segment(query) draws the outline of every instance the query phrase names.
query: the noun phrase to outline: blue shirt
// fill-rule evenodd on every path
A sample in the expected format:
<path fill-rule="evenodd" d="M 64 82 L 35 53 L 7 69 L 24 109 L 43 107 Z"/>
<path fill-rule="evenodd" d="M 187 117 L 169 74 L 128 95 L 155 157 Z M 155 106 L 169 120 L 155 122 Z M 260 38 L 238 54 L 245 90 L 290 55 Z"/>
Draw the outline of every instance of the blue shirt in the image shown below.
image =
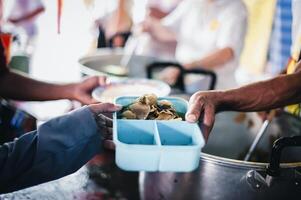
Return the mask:
<path fill-rule="evenodd" d="M 85 107 L 60 117 L 55 118 L 43 124 L 35 131 L 28 133 L 13 141 L 0 146 L 0 193 L 10 192 L 49 181 L 65 176 L 74 172 L 86 163 L 96 154 L 100 152 L 101 146 L 101 136 L 98 130 L 94 117 L 89 108 Z"/>
<path fill-rule="evenodd" d="M 271 73 L 276 75 L 286 68 L 289 58 L 291 54 L 291 50 L 292 38 L 291 39 L 292 31 L 292 4 L 291 0 L 277 0 L 275 14 L 271 36 L 269 54 L 269 58 L 272 68 Z"/>

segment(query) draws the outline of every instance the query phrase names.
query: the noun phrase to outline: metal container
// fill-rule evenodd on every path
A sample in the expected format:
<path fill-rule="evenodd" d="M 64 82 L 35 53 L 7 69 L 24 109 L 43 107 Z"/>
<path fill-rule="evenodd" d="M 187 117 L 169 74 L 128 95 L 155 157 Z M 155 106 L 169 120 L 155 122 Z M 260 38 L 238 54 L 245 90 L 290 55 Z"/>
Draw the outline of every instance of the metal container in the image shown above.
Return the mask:
<path fill-rule="evenodd" d="M 141 197 L 148 200 L 155 199 L 167 199 L 178 200 L 187 199 L 192 200 L 196 199 L 213 200 L 232 199 L 230 200 L 253 199 L 300 199 L 301 193 L 301 176 L 300 171 L 301 163 L 294 163 L 282 165 L 281 176 L 273 178 L 269 178 L 266 173 L 267 163 L 247 163 L 234 160 L 217 157 L 206 154 L 201 154 L 200 167 L 195 171 L 191 173 L 142 173 L 140 177 Z"/>
<path fill-rule="evenodd" d="M 132 77 L 146 78 L 146 66 L 152 63 L 156 60 L 159 60 L 152 57 L 144 56 L 132 55 L 130 59 L 128 64 L 128 68 L 126 69 L 126 73 L 122 74 L 116 74 L 112 71 L 108 71 L 109 66 L 113 66 L 116 68 L 120 67 L 121 68 L 125 68 L 120 66 L 120 62 L 124 55 L 123 49 L 102 49 L 90 55 L 84 57 L 79 60 L 81 71 L 84 75 L 99 75 L 120 76 L 120 75 Z"/>
<path fill-rule="evenodd" d="M 234 134 L 225 130 L 225 134 L 221 134 L 219 141 L 225 141 L 225 143 L 230 145 L 226 146 L 220 143 L 220 147 L 209 142 L 210 148 L 205 148 L 206 153 L 200 153 L 200 165 L 198 169 L 190 173 L 161 173 L 157 172 L 151 173 L 142 172 L 140 178 L 140 190 L 142 199 L 170 199 L 174 200 L 181 199 L 187 199 L 191 200 L 198 199 L 212 200 L 227 199 L 235 200 L 248 199 L 300 199 L 301 195 L 301 163 L 299 159 L 301 151 L 296 146 L 301 146 L 300 123 L 298 119 L 288 114 L 283 114 L 274 119 L 258 145 L 257 150 L 253 158 L 268 159 L 268 162 L 250 162 L 239 160 L 244 157 L 245 153 L 255 136 L 250 136 L 247 132 Z M 228 119 L 230 122 L 233 113 L 225 113 L 217 117 L 217 128 L 219 119 Z M 265 149 L 270 150 L 263 152 L 269 156 L 255 156 L 260 153 Z M 216 129 L 212 138 L 218 138 Z M 236 141 L 235 145 L 228 141 Z M 234 125 L 228 122 L 228 127 Z M 270 143 L 275 144 L 270 149 Z M 243 134 L 247 138 L 244 142 Z M 287 162 L 280 164 L 280 160 Z M 211 155 L 209 154 L 219 154 L 219 156 Z M 275 141 L 278 137 L 282 138 Z M 229 159 L 231 157 L 236 159 Z"/>

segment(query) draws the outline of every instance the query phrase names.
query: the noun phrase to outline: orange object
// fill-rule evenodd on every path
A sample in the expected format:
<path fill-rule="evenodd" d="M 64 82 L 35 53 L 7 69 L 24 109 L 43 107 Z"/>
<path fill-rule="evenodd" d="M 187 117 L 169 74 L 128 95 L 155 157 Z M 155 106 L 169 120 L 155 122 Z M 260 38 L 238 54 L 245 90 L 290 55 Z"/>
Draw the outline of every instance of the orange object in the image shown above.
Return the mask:
<path fill-rule="evenodd" d="M 12 44 L 12 34 L 8 33 L 0 33 L 1 41 L 4 48 L 4 52 L 7 65 L 8 64 L 10 60 L 11 42 Z"/>
<path fill-rule="evenodd" d="M 58 6 L 58 11 L 57 15 L 58 13 L 57 18 L 57 31 L 59 35 L 61 31 L 61 18 L 62 12 L 63 0 L 57 0 Z"/>

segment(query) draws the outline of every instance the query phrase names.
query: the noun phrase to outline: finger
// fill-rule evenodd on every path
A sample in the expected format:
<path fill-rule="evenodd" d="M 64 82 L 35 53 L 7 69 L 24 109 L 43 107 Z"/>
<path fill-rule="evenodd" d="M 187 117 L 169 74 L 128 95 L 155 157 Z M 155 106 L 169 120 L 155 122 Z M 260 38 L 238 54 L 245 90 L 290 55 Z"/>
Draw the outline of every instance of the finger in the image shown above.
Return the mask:
<path fill-rule="evenodd" d="M 111 131 L 107 131 L 107 133 L 106 131 L 104 135 L 103 133 L 103 139 L 106 140 L 112 140 L 113 139 L 113 135 L 112 135 Z"/>
<path fill-rule="evenodd" d="M 109 113 L 105 112 L 106 113 L 102 113 L 103 115 L 111 119 L 113 118 L 113 113 Z"/>
<path fill-rule="evenodd" d="M 207 141 L 209 137 L 209 135 L 213 127 L 215 119 L 215 112 L 213 108 L 208 106 L 204 109 L 203 124 L 203 133 L 206 140 Z"/>
<path fill-rule="evenodd" d="M 206 144 L 207 142 L 209 137 L 209 133 L 210 133 L 209 129 L 205 124 L 200 122 L 199 126 L 200 126 L 202 133 L 204 137 Z"/>
<path fill-rule="evenodd" d="M 212 106 L 207 106 L 204 110 L 204 114 L 203 123 L 207 126 L 211 128 L 210 130 L 212 129 L 215 119 L 215 112 L 214 108 L 210 107 Z"/>
<path fill-rule="evenodd" d="M 79 100 L 79 101 L 85 105 L 93 104 L 100 103 L 92 97 L 88 95 L 83 94 Z"/>
<path fill-rule="evenodd" d="M 87 78 L 83 81 L 83 82 L 86 88 L 91 89 L 92 89 L 98 86 L 99 84 L 98 76 L 92 76 Z"/>
<path fill-rule="evenodd" d="M 185 117 L 186 119 L 186 121 L 193 123 L 197 122 L 200 117 L 200 116 L 202 109 L 203 105 L 202 103 L 198 101 L 193 98 L 191 100 L 190 98 L 188 110 Z"/>
<path fill-rule="evenodd" d="M 105 76 L 99 76 L 98 79 L 98 84 L 101 86 L 105 86 L 107 83 L 107 77 Z"/>
<path fill-rule="evenodd" d="M 118 111 L 122 109 L 122 106 L 120 105 L 118 105 L 110 103 L 98 103 L 100 104 L 95 104 L 89 105 L 90 110 L 96 114 L 98 114 L 102 113 L 107 112 L 109 113 Z"/>
<path fill-rule="evenodd" d="M 104 129 L 111 128 L 113 125 L 112 119 L 109 118 L 101 114 L 99 114 L 96 118 L 97 123 L 100 128 Z"/>
<path fill-rule="evenodd" d="M 105 127 L 101 129 L 102 136 L 105 138 L 110 137 L 112 134 L 112 127 Z"/>
<path fill-rule="evenodd" d="M 113 141 L 111 140 L 105 140 L 104 143 L 104 147 L 111 150 L 115 150 L 115 145 Z"/>

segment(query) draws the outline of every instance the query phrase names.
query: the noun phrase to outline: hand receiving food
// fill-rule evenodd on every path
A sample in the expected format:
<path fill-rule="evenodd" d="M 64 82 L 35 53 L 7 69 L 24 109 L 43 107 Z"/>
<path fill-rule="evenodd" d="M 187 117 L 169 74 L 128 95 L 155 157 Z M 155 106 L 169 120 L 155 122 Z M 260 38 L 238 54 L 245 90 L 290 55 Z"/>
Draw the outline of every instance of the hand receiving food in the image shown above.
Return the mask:
<path fill-rule="evenodd" d="M 73 99 L 85 104 L 97 103 L 97 101 L 92 98 L 91 94 L 92 90 L 99 86 L 103 86 L 106 85 L 106 77 L 104 76 L 94 76 L 86 79 L 79 83 L 74 84 L 72 88 L 72 95 Z"/>
<path fill-rule="evenodd" d="M 101 103 L 99 104 L 93 104 L 88 106 L 89 108 L 95 116 L 96 122 L 100 131 L 101 135 L 102 133 L 103 144 L 105 148 L 110 149 L 114 149 L 115 146 L 112 140 L 112 128 L 113 122 L 112 124 L 112 119 L 108 117 L 108 114 L 112 114 L 114 112 L 121 110 L 122 106 L 117 105 L 109 103 Z"/>

